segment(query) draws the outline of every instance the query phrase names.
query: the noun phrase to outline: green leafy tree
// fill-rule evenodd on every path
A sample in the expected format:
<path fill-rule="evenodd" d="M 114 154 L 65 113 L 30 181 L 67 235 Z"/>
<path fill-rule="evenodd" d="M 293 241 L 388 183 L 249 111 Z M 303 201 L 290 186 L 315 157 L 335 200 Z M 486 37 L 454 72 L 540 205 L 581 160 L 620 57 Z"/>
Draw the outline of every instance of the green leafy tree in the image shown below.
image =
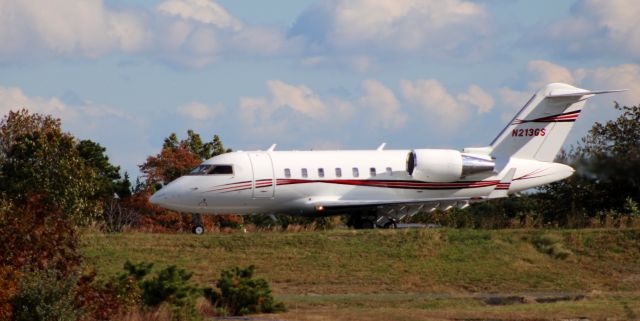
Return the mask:
<path fill-rule="evenodd" d="M 225 149 L 225 148 L 219 136 L 218 135 L 214 135 L 212 142 L 212 147 L 213 151 L 212 156 L 215 156 L 230 152 L 232 152 L 232 149 Z"/>
<path fill-rule="evenodd" d="M 96 181 L 98 176 L 81 156 L 74 139 L 70 134 L 61 132 L 60 120 L 40 114 L 31 114 L 25 110 L 17 112 L 11 112 L 0 121 L 0 130 L 3 134 L 0 138 L 0 192 L 15 202 L 25 202 L 30 195 L 39 195 L 43 197 L 42 201 L 54 204 L 75 223 L 87 223 L 97 215 L 100 204 L 100 200 L 96 198 L 98 185 Z"/>
<path fill-rule="evenodd" d="M 104 199 L 113 197 L 114 193 L 120 197 L 126 197 L 131 195 L 131 185 L 129 181 L 128 173 L 125 172 L 125 176 L 123 179 L 120 174 L 120 167 L 111 164 L 109 158 L 106 154 L 106 148 L 95 142 L 88 140 L 82 140 L 76 145 L 80 156 L 93 171 L 96 175 L 96 182 L 97 186 L 96 197 Z"/>
<path fill-rule="evenodd" d="M 541 208 L 545 213 L 546 220 L 556 221 L 563 225 L 573 222 L 585 221 L 603 211 L 612 211 L 620 214 L 628 210 L 629 200 L 636 202 L 640 201 L 640 106 L 620 106 L 617 102 L 613 107 L 621 113 L 619 117 L 604 124 L 600 123 L 595 123 L 587 135 L 581 139 L 580 145 L 569 152 L 560 156 L 559 161 L 569 164 L 576 169 L 576 173 L 568 179 L 541 187 L 542 192 L 537 196 L 541 202 Z"/>

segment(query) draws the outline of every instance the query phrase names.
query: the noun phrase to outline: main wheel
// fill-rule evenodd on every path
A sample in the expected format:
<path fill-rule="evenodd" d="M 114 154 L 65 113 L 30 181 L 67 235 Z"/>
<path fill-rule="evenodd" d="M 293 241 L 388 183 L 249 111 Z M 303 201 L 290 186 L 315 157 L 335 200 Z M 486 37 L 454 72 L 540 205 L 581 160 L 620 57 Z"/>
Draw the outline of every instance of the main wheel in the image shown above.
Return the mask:
<path fill-rule="evenodd" d="M 388 222 L 384 225 L 385 230 L 386 229 L 396 229 L 397 227 L 397 223 L 392 221 L 390 221 Z"/>
<path fill-rule="evenodd" d="M 203 226 L 201 225 L 197 225 L 193 227 L 192 232 L 197 235 L 201 235 L 203 234 L 205 230 Z"/>
<path fill-rule="evenodd" d="M 360 228 L 363 229 L 371 229 L 375 228 L 375 225 L 373 221 L 371 220 L 364 219 L 360 221 Z"/>

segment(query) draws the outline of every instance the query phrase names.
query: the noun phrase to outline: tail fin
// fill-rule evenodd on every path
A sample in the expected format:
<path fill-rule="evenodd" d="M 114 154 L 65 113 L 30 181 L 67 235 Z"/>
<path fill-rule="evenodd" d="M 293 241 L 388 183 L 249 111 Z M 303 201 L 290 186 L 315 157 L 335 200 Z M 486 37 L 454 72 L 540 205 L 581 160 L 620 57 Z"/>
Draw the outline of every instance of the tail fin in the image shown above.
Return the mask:
<path fill-rule="evenodd" d="M 553 161 L 562 146 L 585 104 L 587 99 L 597 94 L 616 92 L 624 90 L 596 91 L 589 91 L 561 83 L 552 83 L 539 90 L 524 106 L 514 118 L 494 140 L 491 144 L 491 156 L 496 157 L 515 157 L 525 159 L 532 159 L 549 162 Z"/>

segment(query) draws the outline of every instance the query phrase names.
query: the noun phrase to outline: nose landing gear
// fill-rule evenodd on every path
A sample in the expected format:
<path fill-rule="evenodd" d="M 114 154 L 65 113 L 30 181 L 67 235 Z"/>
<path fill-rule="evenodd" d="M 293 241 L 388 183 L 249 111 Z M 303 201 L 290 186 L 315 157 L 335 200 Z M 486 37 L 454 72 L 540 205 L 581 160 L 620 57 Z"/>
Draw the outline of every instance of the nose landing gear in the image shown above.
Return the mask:
<path fill-rule="evenodd" d="M 202 215 L 200 214 L 193 214 L 192 217 L 192 224 L 193 222 L 192 232 L 193 234 L 200 235 L 204 234 L 205 231 L 203 223 Z"/>

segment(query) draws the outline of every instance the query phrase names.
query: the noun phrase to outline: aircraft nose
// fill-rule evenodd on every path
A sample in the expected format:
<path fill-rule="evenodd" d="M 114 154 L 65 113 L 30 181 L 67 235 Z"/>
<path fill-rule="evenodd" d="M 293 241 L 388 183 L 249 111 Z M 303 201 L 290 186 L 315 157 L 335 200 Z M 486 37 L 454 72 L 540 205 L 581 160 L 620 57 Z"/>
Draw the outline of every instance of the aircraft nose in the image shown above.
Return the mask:
<path fill-rule="evenodd" d="M 167 194 L 164 188 L 156 192 L 149 198 L 149 202 L 152 204 L 161 206 L 168 199 Z"/>

